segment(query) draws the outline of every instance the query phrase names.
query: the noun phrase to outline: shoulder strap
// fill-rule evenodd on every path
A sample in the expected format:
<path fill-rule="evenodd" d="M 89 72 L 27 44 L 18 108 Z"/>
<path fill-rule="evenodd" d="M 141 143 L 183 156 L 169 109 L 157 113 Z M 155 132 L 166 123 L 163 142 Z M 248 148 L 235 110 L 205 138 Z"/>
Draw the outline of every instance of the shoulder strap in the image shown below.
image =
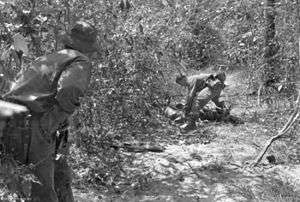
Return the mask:
<path fill-rule="evenodd" d="M 61 65 L 63 67 L 59 68 L 61 70 L 57 72 L 56 73 L 52 82 L 51 87 L 51 91 L 56 95 L 57 92 L 58 82 L 62 74 L 67 68 L 70 65 L 74 62 L 77 61 L 86 61 L 81 59 L 79 60 L 77 60 L 81 57 L 80 56 L 76 56 L 76 57 L 72 59 L 67 61 Z"/>

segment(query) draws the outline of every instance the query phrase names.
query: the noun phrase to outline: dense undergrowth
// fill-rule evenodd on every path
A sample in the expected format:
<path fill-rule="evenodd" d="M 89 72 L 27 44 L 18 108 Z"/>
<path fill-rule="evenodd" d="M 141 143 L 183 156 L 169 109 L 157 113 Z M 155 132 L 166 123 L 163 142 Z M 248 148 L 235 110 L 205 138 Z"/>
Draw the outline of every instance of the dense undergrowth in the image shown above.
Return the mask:
<path fill-rule="evenodd" d="M 70 163 L 76 175 L 74 183 L 78 186 L 82 183 L 95 188 L 120 194 L 126 192 L 130 186 L 143 187 L 149 176 L 145 170 L 130 170 L 136 156 L 110 146 L 118 142 L 151 142 L 158 145 L 181 144 L 191 145 L 197 143 L 209 144 L 217 140 L 219 134 L 214 132 L 216 126 L 200 127 L 195 135 L 183 136 L 177 128 L 169 123 L 162 113 L 165 106 L 172 102 L 179 100 L 184 96 L 184 90 L 174 83 L 175 76 L 180 72 L 190 74 L 204 71 L 204 69 L 225 70 L 228 74 L 235 69 L 244 72 L 239 77 L 247 83 L 234 88 L 240 91 L 228 93 L 226 98 L 238 115 L 251 124 L 258 124 L 258 129 L 251 132 L 256 135 L 262 134 L 267 137 L 275 133 L 285 121 L 291 109 L 289 97 L 293 94 L 295 79 L 294 71 L 297 66 L 296 19 L 296 1 L 281 1 L 276 8 L 277 14 L 276 22 L 279 50 L 276 56 L 279 66 L 277 73 L 280 77 L 279 85 L 283 93 L 265 91 L 264 97 L 275 108 L 263 109 L 256 107 L 255 94 L 259 85 L 259 79 L 264 67 L 263 53 L 264 39 L 264 9 L 261 1 L 255 0 L 236 1 L 232 0 L 206 0 L 202 1 L 188 0 L 181 1 L 159 0 L 114 1 L 98 0 L 87 1 L 61 0 L 24 1 L 16 0 L 12 1 L 0 0 L 0 55 L 0 71 L 11 79 L 22 69 L 26 68 L 36 57 L 60 49 L 59 34 L 67 30 L 75 20 L 82 19 L 89 21 L 97 27 L 100 49 L 93 59 L 93 74 L 89 90 L 86 97 L 82 99 L 81 106 L 72 118 L 70 143 L 71 147 Z M 295 161 L 296 134 L 298 125 L 286 141 L 276 144 L 272 149 L 278 162 L 290 164 Z M 24 37 L 17 44 L 14 38 L 17 33 Z M 121 2 L 129 3 L 128 7 L 121 6 Z M 24 53 L 20 61 L 20 50 Z"/>

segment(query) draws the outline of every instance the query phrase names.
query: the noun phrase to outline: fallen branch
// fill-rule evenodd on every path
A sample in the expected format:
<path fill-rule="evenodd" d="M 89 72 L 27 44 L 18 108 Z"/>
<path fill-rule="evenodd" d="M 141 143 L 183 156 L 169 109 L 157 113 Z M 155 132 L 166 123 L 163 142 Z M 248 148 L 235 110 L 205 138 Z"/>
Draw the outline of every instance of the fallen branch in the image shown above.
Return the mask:
<path fill-rule="evenodd" d="M 286 133 L 289 131 L 289 130 L 293 125 L 299 116 L 299 111 L 300 107 L 299 103 L 300 97 L 300 90 L 298 93 L 298 97 L 296 103 L 296 108 L 295 108 L 293 113 L 290 117 L 288 121 L 280 131 L 274 136 L 268 140 L 265 146 L 258 156 L 257 157 L 250 166 L 252 167 L 257 166 L 262 159 L 264 155 L 267 151 L 268 149 L 274 141 L 280 138 Z"/>
<path fill-rule="evenodd" d="M 160 146 L 146 144 L 140 143 L 141 144 L 131 143 L 126 143 L 118 144 L 117 143 L 110 145 L 110 146 L 115 149 L 119 149 L 122 148 L 128 152 L 140 153 L 147 152 L 164 152 L 165 150 L 166 149 Z"/>

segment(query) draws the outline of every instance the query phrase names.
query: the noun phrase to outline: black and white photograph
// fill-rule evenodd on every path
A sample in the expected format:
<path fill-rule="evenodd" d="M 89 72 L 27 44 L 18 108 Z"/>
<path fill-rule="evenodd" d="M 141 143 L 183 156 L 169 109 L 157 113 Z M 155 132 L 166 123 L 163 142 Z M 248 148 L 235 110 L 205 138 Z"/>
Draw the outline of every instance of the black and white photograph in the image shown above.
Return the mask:
<path fill-rule="evenodd" d="M 0 0 L 0 202 L 300 202 L 300 0 Z"/>

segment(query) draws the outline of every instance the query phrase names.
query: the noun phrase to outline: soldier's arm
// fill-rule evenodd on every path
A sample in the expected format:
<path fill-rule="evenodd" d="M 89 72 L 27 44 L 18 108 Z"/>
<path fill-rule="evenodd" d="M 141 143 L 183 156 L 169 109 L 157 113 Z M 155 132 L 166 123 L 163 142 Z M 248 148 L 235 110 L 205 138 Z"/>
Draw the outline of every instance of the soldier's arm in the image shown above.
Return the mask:
<path fill-rule="evenodd" d="M 222 91 L 225 87 L 225 84 L 221 82 L 218 82 L 213 86 L 212 87 L 214 95 L 212 99 L 212 100 L 217 107 L 223 109 L 225 108 L 225 104 L 224 101 L 220 101 L 219 98 L 220 100 L 220 96 Z"/>
<path fill-rule="evenodd" d="M 58 92 L 56 98 L 59 104 L 63 109 L 65 111 L 69 113 L 73 113 L 76 108 L 80 105 L 79 100 L 79 98 L 84 96 L 86 90 L 87 90 L 91 75 L 91 63 L 86 61 L 82 61 L 80 62 L 76 62 L 71 64 L 69 68 L 63 72 L 60 79 L 59 78 L 59 83 Z"/>
<path fill-rule="evenodd" d="M 225 104 L 224 101 L 220 101 L 219 98 L 219 97 L 213 99 L 212 100 L 217 107 L 223 109 L 225 108 Z"/>
<path fill-rule="evenodd" d="M 196 79 L 192 84 L 186 99 L 185 111 L 185 115 L 188 115 L 190 112 L 192 108 L 194 100 L 198 92 L 202 91 L 207 85 L 206 81 L 207 80 L 202 78 L 200 79 Z"/>
<path fill-rule="evenodd" d="M 196 82 L 191 88 L 191 90 L 190 88 L 186 98 L 186 103 L 184 109 L 185 115 L 188 115 L 190 113 L 193 103 L 194 99 L 196 96 L 197 91 L 196 84 Z"/>

